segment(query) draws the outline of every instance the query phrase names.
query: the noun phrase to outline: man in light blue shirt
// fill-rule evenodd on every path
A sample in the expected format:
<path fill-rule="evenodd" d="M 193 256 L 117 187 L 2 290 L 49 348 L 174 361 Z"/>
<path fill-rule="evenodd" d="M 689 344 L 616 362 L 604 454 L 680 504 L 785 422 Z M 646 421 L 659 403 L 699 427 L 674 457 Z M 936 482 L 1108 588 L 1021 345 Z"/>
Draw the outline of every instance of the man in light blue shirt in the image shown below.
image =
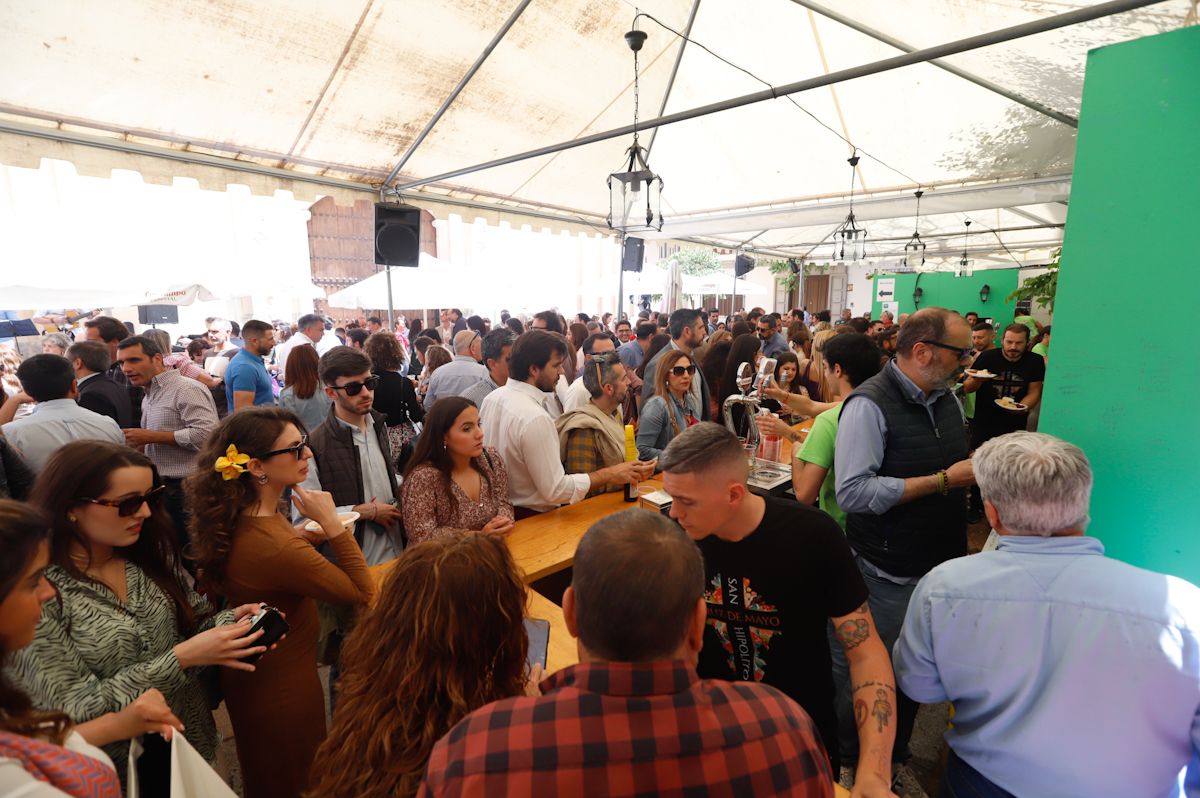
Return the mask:
<path fill-rule="evenodd" d="M 228 406 L 230 413 L 246 407 L 275 404 L 275 397 L 272 380 L 266 369 L 263 358 L 275 348 L 274 329 L 269 323 L 251 319 L 242 327 L 243 347 L 231 360 L 224 375 Z"/>
<path fill-rule="evenodd" d="M 65 444 L 78 440 L 102 440 L 124 445 L 126 437 L 113 419 L 81 407 L 76 403 L 77 389 L 72 364 L 60 355 L 42 354 L 31 357 L 16 370 L 24 392 L 11 397 L 0 409 L 0 430 L 12 446 L 19 450 L 34 472 L 39 472 L 52 455 Z M 32 415 L 13 421 L 13 416 L 18 405 L 31 400 L 38 403 Z"/>
<path fill-rule="evenodd" d="M 424 405 L 427 410 L 431 408 L 438 398 L 449 396 L 460 396 L 468 389 L 488 376 L 488 369 L 480 363 L 482 352 L 482 340 L 479 334 L 472 330 L 464 330 L 455 334 L 453 343 L 455 356 L 451 362 L 440 367 L 429 379 Z"/>
<path fill-rule="evenodd" d="M 1197 773 L 1187 770 L 1200 747 L 1200 589 L 1190 583 L 1104 557 L 1101 541 L 1085 536 L 1093 474 L 1081 449 L 1048 435 L 1017 431 L 988 441 L 975 452 L 973 461 L 987 519 L 1001 537 L 998 550 L 947 561 L 922 578 L 914 593 L 893 655 L 898 685 L 911 697 L 926 704 L 950 700 L 956 709 L 953 725 L 946 735 L 951 751 L 942 794 L 982 796 L 1078 795 L 1090 798 L 1199 795 Z"/>

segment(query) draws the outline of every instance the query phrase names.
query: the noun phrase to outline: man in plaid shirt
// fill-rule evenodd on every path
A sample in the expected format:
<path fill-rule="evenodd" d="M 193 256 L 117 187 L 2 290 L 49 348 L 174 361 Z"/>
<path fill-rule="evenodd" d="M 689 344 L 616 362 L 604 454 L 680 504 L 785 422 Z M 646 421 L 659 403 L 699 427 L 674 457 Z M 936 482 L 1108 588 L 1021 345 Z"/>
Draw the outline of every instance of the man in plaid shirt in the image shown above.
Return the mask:
<path fill-rule="evenodd" d="M 472 712 L 434 746 L 419 796 L 577 795 L 833 796 L 832 771 L 813 724 L 801 707 L 772 687 L 754 683 L 701 680 L 694 670 L 705 632 L 704 569 L 698 548 L 681 529 L 659 514 L 634 508 L 596 522 L 582 539 L 575 554 L 573 581 L 563 597 L 565 624 L 578 642 L 581 663 L 558 672 L 541 683 L 542 696 L 504 699 Z"/>

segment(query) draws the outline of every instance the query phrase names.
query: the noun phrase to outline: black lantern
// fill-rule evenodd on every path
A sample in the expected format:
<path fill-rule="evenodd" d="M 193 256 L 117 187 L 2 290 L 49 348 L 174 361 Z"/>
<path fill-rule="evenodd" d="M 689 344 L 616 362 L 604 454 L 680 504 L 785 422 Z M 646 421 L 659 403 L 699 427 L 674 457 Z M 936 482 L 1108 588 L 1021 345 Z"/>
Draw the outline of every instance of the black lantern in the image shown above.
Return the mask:
<path fill-rule="evenodd" d="M 922 242 L 919 233 L 919 206 L 923 191 L 919 189 L 914 193 L 917 201 L 913 235 L 905 246 L 904 267 L 915 271 L 923 267 L 925 260 L 926 243 Z"/>
<path fill-rule="evenodd" d="M 648 36 L 644 31 L 632 30 L 625 34 L 625 39 L 634 56 L 634 132 L 632 144 L 627 151 L 627 160 L 624 171 L 610 174 L 607 179 L 610 198 L 610 206 L 607 222 L 610 228 L 627 233 L 650 231 L 661 231 L 663 223 L 661 208 L 662 179 L 651 170 L 647 161 L 647 150 L 639 145 L 637 128 L 639 103 L 639 65 L 638 54 Z"/>
<path fill-rule="evenodd" d="M 966 230 L 964 236 L 964 248 L 958 264 L 956 272 L 956 276 L 961 277 L 969 277 L 973 275 L 973 262 L 968 256 L 969 228 L 972 223 L 970 219 L 965 220 Z"/>
<path fill-rule="evenodd" d="M 980 288 L 979 295 L 981 303 L 986 303 L 990 294 L 991 290 L 989 284 L 985 284 Z"/>
<path fill-rule="evenodd" d="M 857 226 L 853 210 L 854 178 L 854 171 L 860 159 L 856 150 L 848 162 L 851 167 L 850 206 L 847 218 L 833 233 L 834 246 L 833 259 L 839 261 L 859 261 L 865 256 L 865 241 L 867 234 L 866 230 Z"/>

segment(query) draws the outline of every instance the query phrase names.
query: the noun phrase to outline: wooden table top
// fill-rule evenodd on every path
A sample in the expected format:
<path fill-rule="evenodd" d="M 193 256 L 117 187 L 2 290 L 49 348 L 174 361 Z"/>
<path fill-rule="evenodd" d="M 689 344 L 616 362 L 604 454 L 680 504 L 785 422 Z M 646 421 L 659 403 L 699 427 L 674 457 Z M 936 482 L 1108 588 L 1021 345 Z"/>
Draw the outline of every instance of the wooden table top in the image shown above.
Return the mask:
<path fill-rule="evenodd" d="M 566 506 L 517 521 L 513 529 L 506 537 L 509 548 L 517 565 L 524 573 L 527 582 L 532 582 L 571 566 L 575 550 L 579 541 L 593 523 L 609 515 L 639 506 L 636 502 L 624 502 L 623 491 L 606 493 Z M 642 484 L 661 487 L 661 480 L 653 479 Z"/>

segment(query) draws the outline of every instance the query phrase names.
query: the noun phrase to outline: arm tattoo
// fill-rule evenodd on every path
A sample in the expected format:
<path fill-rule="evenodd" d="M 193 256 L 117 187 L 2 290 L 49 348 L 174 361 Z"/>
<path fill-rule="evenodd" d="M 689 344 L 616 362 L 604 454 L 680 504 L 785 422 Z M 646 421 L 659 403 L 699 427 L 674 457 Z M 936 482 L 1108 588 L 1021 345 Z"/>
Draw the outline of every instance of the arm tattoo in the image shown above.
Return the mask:
<path fill-rule="evenodd" d="M 881 733 L 888 724 L 890 718 L 893 713 L 892 705 L 888 699 L 888 693 L 882 689 L 876 689 L 876 695 L 871 714 L 877 720 L 878 726 L 877 731 Z"/>
<path fill-rule="evenodd" d="M 849 651 L 868 639 L 870 632 L 868 623 L 866 619 L 851 619 L 840 624 L 836 630 L 836 635 L 846 651 Z"/>

